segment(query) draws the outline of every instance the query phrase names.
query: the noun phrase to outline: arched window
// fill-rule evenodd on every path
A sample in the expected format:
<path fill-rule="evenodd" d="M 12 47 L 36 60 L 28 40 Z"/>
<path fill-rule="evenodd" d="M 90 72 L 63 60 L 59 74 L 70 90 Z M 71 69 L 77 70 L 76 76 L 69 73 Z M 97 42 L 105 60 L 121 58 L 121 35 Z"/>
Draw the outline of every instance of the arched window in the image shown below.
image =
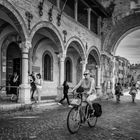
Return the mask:
<path fill-rule="evenodd" d="M 44 58 L 43 56 L 44 63 L 43 67 L 44 66 L 43 70 L 44 70 L 43 74 L 44 72 L 44 80 L 51 81 L 53 80 L 53 59 L 51 53 L 47 51 L 47 52 L 44 53 Z"/>
<path fill-rule="evenodd" d="M 70 58 L 67 58 L 65 62 L 65 77 L 68 82 L 72 82 L 72 62 Z"/>

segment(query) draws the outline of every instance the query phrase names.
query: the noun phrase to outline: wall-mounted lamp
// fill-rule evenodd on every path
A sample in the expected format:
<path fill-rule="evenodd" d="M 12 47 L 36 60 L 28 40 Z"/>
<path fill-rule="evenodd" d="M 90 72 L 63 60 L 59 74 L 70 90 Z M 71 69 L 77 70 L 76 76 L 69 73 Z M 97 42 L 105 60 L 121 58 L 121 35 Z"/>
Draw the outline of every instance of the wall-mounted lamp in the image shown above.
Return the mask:
<path fill-rule="evenodd" d="M 64 43 L 66 43 L 66 41 L 67 31 L 65 30 L 63 30 L 64 38 Z"/>
<path fill-rule="evenodd" d="M 26 11 L 25 14 L 27 19 L 28 25 L 28 30 L 30 30 L 30 25 L 32 18 L 33 20 L 33 15 L 28 11 Z"/>
<path fill-rule="evenodd" d="M 55 53 L 59 59 L 60 56 L 60 53 L 56 51 Z"/>
<path fill-rule="evenodd" d="M 43 14 L 43 8 L 44 0 L 41 0 L 39 3 L 38 7 L 39 11 L 39 16 L 42 16 Z"/>
<path fill-rule="evenodd" d="M 49 11 L 48 14 L 50 23 L 51 21 L 52 23 L 53 18 L 52 17 L 53 5 L 52 6 Z"/>
<path fill-rule="evenodd" d="M 60 13 L 58 13 L 57 18 L 57 25 L 60 26 L 61 24 L 61 17 L 64 10 L 65 6 L 67 2 L 67 0 L 65 0 L 65 1 Z"/>
<path fill-rule="evenodd" d="M 61 13 L 58 13 L 57 18 L 57 25 L 60 26 L 61 24 Z"/>

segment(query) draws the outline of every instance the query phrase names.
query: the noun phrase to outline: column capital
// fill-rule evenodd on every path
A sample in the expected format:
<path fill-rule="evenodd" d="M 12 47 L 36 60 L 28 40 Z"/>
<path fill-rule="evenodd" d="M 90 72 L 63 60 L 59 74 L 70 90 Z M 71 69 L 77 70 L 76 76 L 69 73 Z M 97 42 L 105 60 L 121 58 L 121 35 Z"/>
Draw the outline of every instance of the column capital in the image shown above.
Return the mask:
<path fill-rule="evenodd" d="M 29 50 L 32 46 L 30 41 L 25 41 L 21 43 L 20 44 L 20 48 L 24 50 L 25 49 Z"/>
<path fill-rule="evenodd" d="M 86 60 L 85 60 L 83 60 L 79 62 L 83 65 L 88 63 L 87 62 Z"/>
<path fill-rule="evenodd" d="M 66 54 L 64 54 L 60 53 L 58 57 L 59 57 L 60 61 L 64 61 L 66 57 Z"/>

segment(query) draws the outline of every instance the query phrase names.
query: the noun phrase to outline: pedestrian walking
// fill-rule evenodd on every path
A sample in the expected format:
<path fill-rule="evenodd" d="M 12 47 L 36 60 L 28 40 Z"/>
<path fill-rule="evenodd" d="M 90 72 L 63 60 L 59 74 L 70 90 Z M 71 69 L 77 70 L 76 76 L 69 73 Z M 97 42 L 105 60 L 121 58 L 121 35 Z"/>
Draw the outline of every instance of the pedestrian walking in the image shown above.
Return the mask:
<path fill-rule="evenodd" d="M 68 92 L 69 86 L 66 80 L 65 80 L 63 84 L 63 97 L 59 102 L 58 104 L 61 105 L 64 100 L 67 99 L 67 102 L 70 107 L 70 104 L 68 96 Z"/>
<path fill-rule="evenodd" d="M 36 91 L 36 97 L 35 102 L 37 102 L 37 99 L 39 103 L 41 99 L 41 95 L 42 85 L 42 81 L 41 74 L 39 72 L 37 75 L 36 73 L 36 78 L 35 83 L 37 88 Z"/>
<path fill-rule="evenodd" d="M 131 95 L 132 99 L 132 103 L 136 102 L 135 101 L 135 98 L 138 91 L 137 90 L 136 84 L 134 82 L 130 90 L 129 94 Z"/>
<path fill-rule="evenodd" d="M 120 96 L 124 95 L 123 94 L 122 91 L 122 87 L 120 83 L 119 82 L 115 85 L 115 89 L 116 101 L 118 104 L 120 101 Z"/>

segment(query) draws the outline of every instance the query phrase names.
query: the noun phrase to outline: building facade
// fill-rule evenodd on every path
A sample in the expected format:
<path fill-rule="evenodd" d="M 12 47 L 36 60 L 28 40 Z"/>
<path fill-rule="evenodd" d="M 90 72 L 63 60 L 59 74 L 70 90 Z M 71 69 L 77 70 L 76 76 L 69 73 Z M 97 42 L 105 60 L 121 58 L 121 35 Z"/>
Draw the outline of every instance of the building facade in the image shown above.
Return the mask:
<path fill-rule="evenodd" d="M 1 63 L 0 67 L 1 71 L 0 78 L 1 79 L 0 84 L 8 86 L 9 78 L 16 71 L 20 76 L 20 81 L 19 102 L 24 103 L 30 103 L 30 87 L 28 79 L 28 74 L 33 72 L 36 73 L 41 73 L 43 81 L 43 86 L 41 96 L 56 96 L 57 99 L 61 98 L 62 90 L 62 84 L 66 78 L 70 86 L 73 86 L 81 79 L 83 72 L 86 68 L 90 69 L 91 73 L 96 77 L 96 85 L 97 89 L 100 89 L 100 58 L 101 50 L 100 27 L 101 19 L 107 17 L 108 15 L 103 7 L 100 3 L 91 1 L 87 1 L 75 0 L 73 2 L 62 0 L 33 0 L 0 0 L 0 37 L 1 43 L 0 45 L 1 49 L 0 54 Z M 94 10 L 93 7 L 97 7 Z"/>
<path fill-rule="evenodd" d="M 115 67 L 114 58 L 117 47 L 121 40 L 132 31 L 139 29 L 140 25 L 139 2 L 134 0 L 98 0 L 75 0 L 71 2 L 70 0 L 17 0 L 0 0 L 0 45 L 1 49 L 0 54 L 1 63 L 0 68 L 1 72 L 0 75 L 0 85 L 8 85 L 8 81 L 13 72 L 16 71 L 20 76 L 20 87 L 19 102 L 24 103 L 30 103 L 30 88 L 28 78 L 28 74 L 33 72 L 37 73 L 41 73 L 43 81 L 43 86 L 41 96 L 56 96 L 57 99 L 61 98 L 62 90 L 62 84 L 66 78 L 72 88 L 81 78 L 83 73 L 86 68 L 90 69 L 91 73 L 95 78 L 97 91 L 100 91 L 102 83 L 107 80 L 110 81 L 114 78 L 113 71 Z"/>

